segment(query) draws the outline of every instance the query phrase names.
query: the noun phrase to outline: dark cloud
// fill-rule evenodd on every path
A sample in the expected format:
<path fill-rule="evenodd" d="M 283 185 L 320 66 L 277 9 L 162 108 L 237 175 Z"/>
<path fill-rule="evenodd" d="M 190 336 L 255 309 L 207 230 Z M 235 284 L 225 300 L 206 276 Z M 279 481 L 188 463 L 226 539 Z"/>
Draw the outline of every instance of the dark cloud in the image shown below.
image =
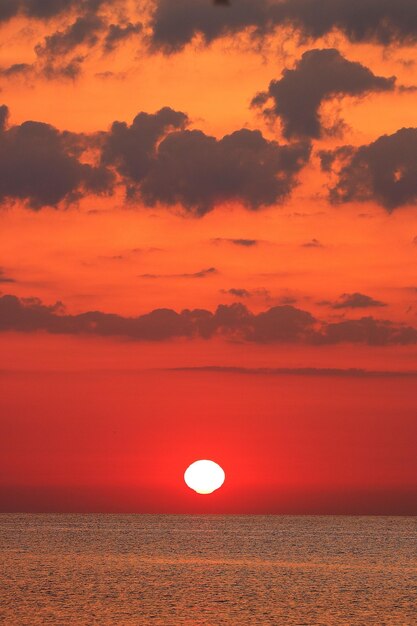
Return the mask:
<path fill-rule="evenodd" d="M 264 138 L 260 131 L 239 130 L 218 140 L 197 130 L 185 130 L 188 120 L 187 114 L 166 107 L 154 114 L 139 113 L 131 125 L 115 121 L 109 131 L 90 135 L 79 135 L 60 131 L 47 124 L 29 121 L 8 129 L 6 125 L 8 109 L 2 106 L 0 113 L 0 201 L 8 199 L 26 200 L 33 209 L 44 205 L 55 206 L 62 200 L 72 201 L 78 198 L 79 194 L 112 192 L 116 173 L 120 183 L 124 185 L 128 199 L 140 200 L 147 206 L 162 204 L 169 206 L 179 205 L 184 211 L 200 217 L 222 202 L 238 202 L 252 210 L 284 201 L 297 183 L 297 174 L 308 160 L 312 148 L 306 143 L 282 145 Z M 82 162 L 82 154 L 88 151 L 100 154 L 98 167 Z M 50 67 L 51 72 L 64 72 L 69 76 L 78 72 L 77 58 L 74 66 Z M 248 239 L 233 239 L 232 244 L 244 247 L 256 246 L 256 241 Z"/>
<path fill-rule="evenodd" d="M 134 340 L 159 341 L 183 337 L 208 339 L 215 336 L 221 336 L 228 340 L 269 344 L 300 343 L 318 345 L 349 343 L 357 343 L 375 346 L 402 345 L 417 345 L 417 329 L 385 320 L 377 320 L 371 317 L 328 324 L 319 321 L 308 312 L 287 305 L 273 307 L 259 314 L 253 314 L 242 304 L 220 305 L 214 313 L 203 309 L 187 310 L 178 313 L 170 309 L 158 309 L 135 318 L 127 318 L 119 315 L 92 311 L 77 315 L 67 314 L 61 302 L 51 306 L 46 306 L 36 299 L 20 299 L 11 295 L 0 296 L 0 331 L 12 331 L 29 332 L 42 331 L 55 334 L 88 335 L 130 338 Z"/>
<path fill-rule="evenodd" d="M 378 307 L 385 307 L 386 303 L 377 300 L 367 295 L 356 292 L 351 294 L 342 294 L 338 300 L 334 302 L 326 303 L 330 306 L 335 309 L 356 309 Z"/>
<path fill-rule="evenodd" d="M 354 3 L 350 0 L 255 0 L 183 0 L 176 2 L 169 0 L 156 0 L 151 5 L 153 9 L 150 22 L 150 41 L 152 47 L 170 53 L 180 50 L 199 34 L 207 44 L 225 35 L 235 34 L 249 28 L 255 37 L 261 37 L 280 26 L 293 28 L 299 32 L 302 38 L 312 40 L 317 39 L 335 30 L 342 32 L 352 42 L 374 42 L 384 45 L 392 44 L 403 45 L 414 43 L 417 38 L 417 9 L 415 0 L 363 0 L 359 3 Z M 103 6 L 128 8 L 127 0 L 0 0 L 0 23 L 18 15 L 37 20 L 47 20 L 57 17 L 78 17 L 99 12 Z"/>
<path fill-rule="evenodd" d="M 302 247 L 307 248 L 314 248 L 312 249 L 320 248 L 324 248 L 324 246 L 318 239 L 314 238 L 302 244 Z"/>
<path fill-rule="evenodd" d="M 258 239 L 236 238 L 226 238 L 218 237 L 211 240 L 213 244 L 220 244 L 224 243 L 231 244 L 238 247 L 245 248 L 252 248 L 257 246 L 261 243 Z"/>
<path fill-rule="evenodd" d="M 11 200 L 24 200 L 34 210 L 46 205 L 55 207 L 61 200 L 74 200 L 82 193 L 100 193 L 108 190 L 112 176 L 102 167 L 96 167 L 79 161 L 81 149 L 77 136 L 70 133 L 62 132 L 47 124 L 31 121 L 27 121 L 20 125 L 7 128 L 8 108 L 3 105 L 0 109 L 0 201 Z"/>
<path fill-rule="evenodd" d="M 417 377 L 417 371 L 409 370 L 398 371 L 392 370 L 368 370 L 357 368 L 339 369 L 341 368 L 312 368 L 308 367 L 302 368 L 254 368 L 219 366 L 210 366 L 192 367 L 185 367 L 169 368 L 167 371 L 222 373 L 263 376 L 293 376 L 326 377 L 343 377 L 366 378 L 403 377 L 407 378 L 412 377 Z"/>
<path fill-rule="evenodd" d="M 0 68 L 0 76 L 7 78 L 19 76 L 26 76 L 32 72 L 34 68 L 31 64 L 25 63 L 17 63 L 7 67 Z"/>
<path fill-rule="evenodd" d="M 102 155 L 102 162 L 106 165 L 114 165 L 120 174 L 133 184 L 141 182 L 149 173 L 155 159 L 156 146 L 163 136 L 171 130 L 184 128 L 188 122 L 188 118 L 186 114 L 165 107 L 154 114 L 140 113 L 136 116 L 130 126 L 124 122 L 114 122 L 104 144 Z"/>
<path fill-rule="evenodd" d="M 268 20 L 267 0 L 237 0 L 227 6 L 227 10 L 221 10 L 208 0 L 183 0 L 179 2 L 172 2 L 172 0 L 157 0 L 151 22 L 152 33 L 151 38 L 151 43 L 154 48 L 161 49 L 167 53 L 179 51 L 198 34 L 202 35 L 206 43 L 209 43 L 217 38 L 227 34 L 240 31 L 249 26 L 265 27 Z"/>
<path fill-rule="evenodd" d="M 296 175 L 309 159 L 310 146 L 305 143 L 283 146 L 273 141 L 266 140 L 259 131 L 239 130 L 218 140 L 197 130 L 184 130 L 188 120 L 186 114 L 166 108 L 153 115 L 140 113 L 131 126 L 118 122 L 114 123 L 103 150 L 103 164 L 112 165 L 124 177 L 130 197 L 140 197 L 146 205 L 153 206 L 159 203 L 170 205 L 181 205 L 186 211 L 201 216 L 213 209 L 216 204 L 227 201 L 239 201 L 248 208 L 255 210 L 261 207 L 281 202 L 288 196 L 297 182 Z"/>
<path fill-rule="evenodd" d="M 208 277 L 219 273 L 217 269 L 213 267 L 203 269 L 197 272 L 190 273 L 170 274 L 143 274 L 138 277 L 142 278 L 150 279 L 171 278 L 184 278 L 199 279 Z"/>
<path fill-rule="evenodd" d="M 4 133 L 6 129 L 9 116 L 9 110 L 7 106 L 5 105 L 0 105 L 0 133 Z"/>
<path fill-rule="evenodd" d="M 142 24 L 129 22 L 123 23 L 113 23 L 107 24 L 107 19 L 103 16 L 91 12 L 80 16 L 63 30 L 57 31 L 46 37 L 43 43 L 36 46 L 35 51 L 39 58 L 47 58 L 49 62 L 53 64 L 63 56 L 69 54 L 79 46 L 83 46 L 89 48 L 97 47 L 99 42 L 101 43 L 101 34 L 106 33 L 102 42 L 104 52 L 111 52 L 123 41 L 142 30 Z"/>
<path fill-rule="evenodd" d="M 248 339 L 259 343 L 303 343 L 309 341 L 314 333 L 314 329 L 316 321 L 312 315 L 308 312 L 301 310 L 289 305 L 284 305 L 271 308 L 267 311 L 254 316 L 253 331 L 249 334 Z"/>
<path fill-rule="evenodd" d="M 26 77 L 40 76 L 48 80 L 75 80 L 82 72 L 82 67 L 86 57 L 82 55 L 78 55 L 67 61 L 58 57 L 59 61 L 54 57 L 45 56 L 40 63 L 26 64 L 28 63 L 17 64 L 4 68 L 0 68 L 0 76 L 5 78 Z"/>
<path fill-rule="evenodd" d="M 257 239 L 235 238 L 217 238 L 213 240 L 213 243 L 221 243 L 223 242 L 230 243 L 236 246 L 247 248 L 255 247 L 260 243 Z"/>
<path fill-rule="evenodd" d="M 263 288 L 257 288 L 249 290 L 242 288 L 232 288 L 228 289 L 221 289 L 219 293 L 241 299 L 254 298 L 260 298 L 266 302 L 271 301 L 271 294 L 267 289 Z M 291 300 L 291 302 L 279 300 L 279 304 L 293 304 L 296 302 Z"/>
<path fill-rule="evenodd" d="M 41 75 L 48 80 L 63 79 L 67 79 L 74 80 L 81 74 L 85 56 L 79 55 L 67 62 L 61 63 L 56 63 L 53 61 L 47 61 L 39 70 Z"/>
<path fill-rule="evenodd" d="M 18 15 L 24 15 L 30 18 L 42 20 L 47 20 L 64 14 L 79 13 L 95 12 L 103 5 L 109 3 L 109 0 L 0 0 L 0 21 L 5 21 Z"/>
<path fill-rule="evenodd" d="M 283 146 L 265 139 L 260 132 L 242 129 L 224 137 L 219 140 L 196 130 L 171 133 L 159 144 L 153 166 L 141 184 L 140 195 L 147 205 L 152 206 L 160 202 L 169 205 L 180 205 L 190 212 L 199 215 L 203 215 L 213 209 L 216 205 L 226 201 L 238 201 L 249 209 L 255 210 L 264 206 L 270 206 L 280 202 L 287 198 L 296 184 L 296 175 L 309 159 L 310 147 L 306 144 Z"/>
<path fill-rule="evenodd" d="M 170 53 L 180 50 L 199 34 L 207 44 L 222 36 L 237 33 L 249 28 L 260 37 L 280 26 L 288 26 L 297 30 L 304 38 L 317 39 L 335 30 L 342 32 L 351 42 L 374 42 L 384 45 L 392 44 L 405 45 L 415 42 L 417 38 L 417 6 L 415 0 L 363 0 L 356 2 L 349 0 L 258 0 L 239 0 L 216 2 L 205 0 L 183 0 L 176 2 L 169 0 L 157 0 L 152 20 L 152 46 Z M 220 10 L 220 4 L 227 5 L 227 10 Z"/>
<path fill-rule="evenodd" d="M 258 241 L 254 239 L 233 239 L 229 240 L 235 245 L 242 247 L 253 247 L 257 245 L 258 245 Z"/>
<path fill-rule="evenodd" d="M 358 148 L 350 147 L 343 147 L 333 151 L 326 151 L 321 153 L 323 171 L 334 171 L 338 177 L 336 184 L 330 189 L 330 198 L 333 203 L 342 203 L 354 201 L 375 201 L 390 211 L 396 208 L 410 203 L 414 203 L 417 199 L 417 128 L 404 128 L 391 135 L 384 135 L 371 144 L 362 146 Z"/>
<path fill-rule="evenodd" d="M 31 1 L 27 0 L 15 0 L 12 11 L 6 9 L 2 12 L 0 3 L 0 20 L 20 14 L 29 18 L 47 19 L 62 15 L 66 18 L 63 27 L 47 35 L 44 40 L 35 46 L 36 60 L 33 64 L 17 63 L 0 70 L 0 75 L 6 78 L 33 74 L 50 80 L 63 79 L 74 79 L 80 74 L 89 49 L 100 49 L 108 53 L 115 49 L 119 43 L 142 30 L 142 24 L 130 22 L 123 18 L 123 9 L 127 9 L 127 0 L 50 0 Z M 0 1 L 6 6 L 5 0 Z M 72 54 L 73 58 L 66 58 Z M 76 49 L 81 48 L 81 53 Z"/>
<path fill-rule="evenodd" d="M 103 46 L 104 50 L 108 53 L 113 51 L 120 43 L 128 39 L 135 34 L 139 34 L 142 30 L 142 23 L 135 23 L 129 22 L 125 24 L 110 24 L 104 41 Z"/>
<path fill-rule="evenodd" d="M 90 48 L 96 45 L 99 39 L 99 34 L 105 29 L 105 23 L 103 19 L 94 14 L 88 14 L 77 18 L 75 22 L 67 27 L 65 30 L 55 32 L 51 35 L 46 37 L 44 43 L 36 46 L 35 51 L 39 57 L 46 57 L 52 61 L 65 55 L 71 52 L 77 47 L 83 44 Z"/>
<path fill-rule="evenodd" d="M 304 53 L 293 69 L 283 71 L 281 79 L 271 81 L 268 90 L 257 95 L 252 102 L 253 105 L 263 107 L 264 116 L 281 119 L 284 135 L 287 139 L 298 137 L 320 138 L 325 130 L 320 115 L 320 107 L 324 101 L 342 96 L 360 96 L 372 92 L 394 90 L 395 79 L 376 76 L 365 66 L 357 62 L 348 61 L 335 49 L 316 49 Z"/>
<path fill-rule="evenodd" d="M 404 345 L 415 345 L 417 342 L 417 329 L 403 325 L 384 320 L 378 320 L 372 317 L 365 317 L 358 320 L 347 320 L 332 324 L 328 324 L 325 328 L 320 338 L 319 342 L 325 344 L 354 343 L 367 344 L 373 346 Z"/>
<path fill-rule="evenodd" d="M 347 0 L 285 0 L 277 3 L 273 2 L 270 10 L 274 17 L 274 21 L 284 22 L 299 29 L 305 37 L 318 38 L 336 29 L 341 31 L 351 42 L 374 42 L 384 45 L 395 43 L 400 45 L 410 43 L 417 39 L 417 7 L 414 0 L 362 0 L 358 3 Z"/>
<path fill-rule="evenodd" d="M 248 298 L 252 296 L 252 292 L 248 290 L 241 288 L 231 288 L 227 290 L 221 290 L 221 293 L 231 295 L 240 298 Z"/>

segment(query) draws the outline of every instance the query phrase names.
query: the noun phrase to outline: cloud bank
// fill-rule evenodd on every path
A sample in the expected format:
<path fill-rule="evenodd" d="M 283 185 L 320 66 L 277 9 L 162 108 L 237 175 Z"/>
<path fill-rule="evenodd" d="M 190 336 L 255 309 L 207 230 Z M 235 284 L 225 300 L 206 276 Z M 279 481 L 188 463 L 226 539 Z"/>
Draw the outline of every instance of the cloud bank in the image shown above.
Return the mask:
<path fill-rule="evenodd" d="M 214 313 L 203 309 L 185 310 L 179 313 L 169 308 L 155 310 L 140 316 L 130 318 L 98 311 L 92 311 L 76 315 L 67 314 L 61 302 L 49 307 L 37 299 L 20 299 L 12 295 L 0 296 L 0 331 L 36 332 L 42 331 L 54 334 L 64 334 L 84 336 L 123 337 L 138 341 L 161 341 L 179 338 L 208 339 L 218 336 L 228 340 L 264 344 L 295 344 L 330 345 L 346 343 L 376 346 L 403 345 L 417 345 L 417 329 L 412 327 L 366 316 L 358 320 L 345 320 L 330 324 L 315 318 L 308 312 L 289 305 L 276 306 L 258 314 L 251 313 L 243 304 L 219 305 Z"/>
<path fill-rule="evenodd" d="M 255 0 L 234 0 L 225 6 L 216 6 L 206 0 L 183 0 L 176 2 L 169 0 L 157 0 L 151 22 L 152 31 L 151 38 L 152 46 L 167 53 L 178 52 L 198 35 L 208 44 L 221 37 L 238 33 L 250 28 L 258 36 L 264 35 L 279 27 L 289 27 L 297 30 L 302 38 L 316 40 L 334 31 L 342 32 L 351 42 L 371 42 L 383 45 L 401 45 L 413 43 L 417 38 L 417 6 L 414 0 L 363 0 L 356 2 L 349 0 Z"/>

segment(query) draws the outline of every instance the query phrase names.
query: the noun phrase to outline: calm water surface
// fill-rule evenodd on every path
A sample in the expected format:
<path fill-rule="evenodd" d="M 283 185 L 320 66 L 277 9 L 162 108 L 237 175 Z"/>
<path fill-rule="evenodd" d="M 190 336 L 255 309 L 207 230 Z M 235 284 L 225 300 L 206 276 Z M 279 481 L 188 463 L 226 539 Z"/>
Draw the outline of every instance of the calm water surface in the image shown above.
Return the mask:
<path fill-rule="evenodd" d="M 168 626 L 266 625 L 417 625 L 417 518 L 233 516 L 37 515 L 0 515 L 0 623 L 9 626 L 52 624 Z"/>

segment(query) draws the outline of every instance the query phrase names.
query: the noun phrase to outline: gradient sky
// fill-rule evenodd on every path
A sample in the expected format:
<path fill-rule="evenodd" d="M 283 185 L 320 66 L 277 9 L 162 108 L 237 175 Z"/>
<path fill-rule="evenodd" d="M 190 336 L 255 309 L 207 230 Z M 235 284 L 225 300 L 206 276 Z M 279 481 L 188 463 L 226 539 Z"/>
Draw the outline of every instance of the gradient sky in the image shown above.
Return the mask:
<path fill-rule="evenodd" d="M 417 391 L 417 9 L 414 0 L 362 1 L 358 8 L 349 0 L 236 0 L 216 4 L 207 0 L 59 0 L 0 0 L 0 341 L 2 360 L 0 375 L 0 511 L 289 512 L 304 513 L 417 513 Z M 186 467 L 197 458 L 213 458 L 225 468 L 226 486 L 205 498 L 189 491 L 181 478 Z"/>

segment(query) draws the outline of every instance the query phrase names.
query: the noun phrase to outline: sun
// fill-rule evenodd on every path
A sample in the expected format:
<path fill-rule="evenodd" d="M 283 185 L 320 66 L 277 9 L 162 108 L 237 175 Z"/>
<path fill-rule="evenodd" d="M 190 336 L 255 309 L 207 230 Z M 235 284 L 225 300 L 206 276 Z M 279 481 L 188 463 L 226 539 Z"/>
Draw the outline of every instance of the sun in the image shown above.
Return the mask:
<path fill-rule="evenodd" d="M 210 494 L 221 487 L 225 480 L 225 473 L 221 466 L 210 460 L 198 460 L 190 465 L 184 473 L 184 480 L 188 487 L 199 494 L 206 495 Z"/>

